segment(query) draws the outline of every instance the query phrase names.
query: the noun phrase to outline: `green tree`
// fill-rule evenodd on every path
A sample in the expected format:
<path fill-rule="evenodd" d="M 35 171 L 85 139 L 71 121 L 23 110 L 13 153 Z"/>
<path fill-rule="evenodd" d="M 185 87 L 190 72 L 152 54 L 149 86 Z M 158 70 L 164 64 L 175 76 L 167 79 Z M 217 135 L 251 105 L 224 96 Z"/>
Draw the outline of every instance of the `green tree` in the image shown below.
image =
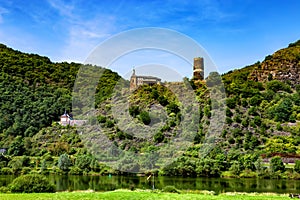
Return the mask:
<path fill-rule="evenodd" d="M 239 162 L 237 161 L 233 161 L 231 164 L 230 169 L 229 167 L 229 171 L 230 171 L 235 175 L 239 175 L 241 172 L 241 166 Z"/>
<path fill-rule="evenodd" d="M 268 82 L 267 83 L 267 87 L 265 87 L 269 90 L 273 90 L 275 92 L 282 90 L 282 91 L 291 92 L 291 90 L 290 86 L 278 80 L 273 80 Z"/>
<path fill-rule="evenodd" d="M 92 158 L 90 156 L 86 155 L 82 155 L 80 156 L 79 156 L 76 158 L 75 165 L 82 170 L 86 170 L 89 171 L 90 169 L 90 165 L 92 161 Z"/>
<path fill-rule="evenodd" d="M 67 154 L 64 154 L 60 155 L 60 156 L 58 160 L 58 166 L 62 171 L 67 172 L 72 165 L 72 163 L 68 155 Z"/>
<path fill-rule="evenodd" d="M 8 152 L 8 154 L 15 156 L 19 156 L 23 154 L 25 151 L 23 142 L 23 138 L 21 136 L 17 136 L 14 140 L 9 147 Z"/>
<path fill-rule="evenodd" d="M 275 121 L 283 122 L 284 121 L 288 121 L 292 113 L 292 109 L 293 105 L 291 99 L 287 98 L 284 98 L 279 104 L 274 106 L 269 109 L 269 113 L 272 118 L 274 118 Z"/>
<path fill-rule="evenodd" d="M 19 172 L 21 169 L 23 165 L 22 160 L 18 157 L 13 157 L 13 159 L 9 161 L 8 165 L 11 169 L 12 168 L 14 174 L 20 173 Z"/>

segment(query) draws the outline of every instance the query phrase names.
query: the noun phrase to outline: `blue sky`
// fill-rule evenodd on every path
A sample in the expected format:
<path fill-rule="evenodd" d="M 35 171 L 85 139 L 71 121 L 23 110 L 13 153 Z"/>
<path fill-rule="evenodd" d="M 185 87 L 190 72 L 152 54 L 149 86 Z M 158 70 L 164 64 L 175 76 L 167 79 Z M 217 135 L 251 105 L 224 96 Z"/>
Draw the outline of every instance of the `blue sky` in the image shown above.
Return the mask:
<path fill-rule="evenodd" d="M 217 66 L 220 72 L 223 73 L 235 68 L 239 68 L 263 60 L 265 56 L 281 48 L 285 47 L 290 43 L 300 39 L 300 1 L 296 0 L 225 0 L 221 1 L 211 0 L 188 1 L 184 0 L 159 1 L 111 0 L 78 0 L 74 1 L 52 0 L 6 0 L 0 2 L 0 43 L 21 51 L 38 54 L 49 57 L 53 61 L 67 61 L 84 62 L 88 55 L 97 45 L 118 33 L 136 28 L 151 27 L 156 27 L 172 29 L 184 34 L 198 42 L 208 53 Z M 128 66 L 136 65 L 131 59 L 125 59 Z M 186 77 L 190 71 L 179 71 Z"/>

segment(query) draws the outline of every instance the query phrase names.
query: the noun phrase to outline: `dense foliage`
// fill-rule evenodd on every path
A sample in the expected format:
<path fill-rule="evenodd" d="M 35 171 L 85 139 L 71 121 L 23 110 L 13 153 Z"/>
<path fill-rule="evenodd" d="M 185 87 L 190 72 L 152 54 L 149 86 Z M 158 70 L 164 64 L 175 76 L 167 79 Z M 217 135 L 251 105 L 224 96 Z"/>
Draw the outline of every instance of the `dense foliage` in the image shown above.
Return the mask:
<path fill-rule="evenodd" d="M 209 98 L 209 85 L 217 80 L 209 79 L 204 82 L 185 79 L 185 83 L 189 82 L 193 89 L 200 107 L 199 126 L 192 145 L 172 163 L 156 172 L 161 175 L 218 177 L 258 177 L 273 178 L 284 177 L 299 178 L 300 130 L 300 86 L 298 80 L 281 79 L 271 74 L 261 76 L 267 78 L 259 81 L 252 77 L 254 73 L 260 73 L 263 68 L 278 70 L 284 73 L 290 65 L 295 69 L 300 69 L 300 47 L 298 41 L 259 62 L 241 69 L 232 71 L 222 76 L 227 97 L 225 110 L 226 118 L 222 133 L 215 140 L 217 146 L 203 158 L 199 153 L 208 131 L 208 127 L 213 113 L 211 108 L 219 105 Z M 87 145 L 75 128 L 68 126 L 64 127 L 56 123 L 64 110 L 71 111 L 73 85 L 78 71 L 81 65 L 74 63 L 53 63 L 47 58 L 36 55 L 22 53 L 0 45 L 0 88 L 1 92 L 0 101 L 0 147 L 6 148 L 6 154 L 0 156 L 0 174 L 24 174 L 32 172 L 42 173 L 75 174 L 89 174 L 120 173 L 102 164 L 85 148 Z M 116 73 L 103 69 L 103 73 L 96 89 L 95 99 L 96 117 L 89 120 L 91 126 L 100 125 L 104 133 L 115 146 L 123 151 L 144 154 L 155 151 L 175 137 L 182 120 L 181 103 L 176 95 L 166 86 L 173 86 L 176 93 L 186 94 L 185 91 L 180 91 L 174 82 L 164 85 L 142 86 L 135 91 L 125 100 L 129 102 L 128 114 L 132 121 L 127 124 L 129 128 L 135 123 L 142 126 L 163 125 L 147 139 L 139 138 L 121 129 L 112 112 L 112 107 L 123 99 L 112 98 L 115 86 L 121 77 Z M 134 169 L 147 169 L 147 159 L 139 162 L 124 163 L 123 167 L 128 167 Z M 294 167 L 286 166 L 287 162 L 296 163 Z M 162 109 L 162 114 L 153 111 Z M 123 80 L 124 86 L 129 83 Z M 127 159 L 134 161 L 134 157 Z M 119 90 L 119 94 L 125 91 Z"/>

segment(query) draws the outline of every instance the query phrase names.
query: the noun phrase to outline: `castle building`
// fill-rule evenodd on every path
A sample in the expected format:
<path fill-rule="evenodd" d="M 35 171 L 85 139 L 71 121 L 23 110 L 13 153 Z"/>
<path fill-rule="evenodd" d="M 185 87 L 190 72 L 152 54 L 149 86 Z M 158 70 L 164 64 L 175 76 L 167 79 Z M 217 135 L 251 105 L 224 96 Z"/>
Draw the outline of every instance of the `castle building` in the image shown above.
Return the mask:
<path fill-rule="evenodd" d="M 203 80 L 204 78 L 204 61 L 203 57 L 196 57 L 198 58 L 194 58 L 193 74 L 193 79 L 196 80 Z"/>
<path fill-rule="evenodd" d="M 72 126 L 76 125 L 79 126 L 83 125 L 88 121 L 86 120 L 74 120 L 72 114 L 68 114 L 65 110 L 65 112 L 62 116 L 61 114 L 60 120 L 60 124 L 63 126 L 67 126 L 68 125 Z"/>
<path fill-rule="evenodd" d="M 161 83 L 161 79 L 153 76 L 138 76 L 135 74 L 135 70 L 133 68 L 133 73 L 130 79 L 130 91 L 132 91 L 136 89 L 140 86 L 146 84 L 150 85 L 159 84 Z"/>
<path fill-rule="evenodd" d="M 130 78 L 130 91 L 132 91 L 136 89 L 140 86 L 146 84 L 150 85 L 159 84 L 161 83 L 161 79 L 153 76 L 138 76 L 135 74 L 135 70 L 133 68 L 133 72 Z M 193 79 L 203 81 L 204 79 L 204 58 L 202 57 L 196 57 L 195 59 L 194 57 L 193 74 Z"/>

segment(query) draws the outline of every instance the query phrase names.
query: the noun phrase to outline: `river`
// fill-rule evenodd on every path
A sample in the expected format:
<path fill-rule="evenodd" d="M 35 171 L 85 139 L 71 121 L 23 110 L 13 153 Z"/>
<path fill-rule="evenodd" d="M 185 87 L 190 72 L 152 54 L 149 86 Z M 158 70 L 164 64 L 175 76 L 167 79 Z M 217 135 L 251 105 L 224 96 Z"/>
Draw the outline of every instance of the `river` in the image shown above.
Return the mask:
<path fill-rule="evenodd" d="M 122 188 L 131 189 L 131 188 L 148 189 L 153 189 L 153 179 L 154 181 L 154 189 L 162 189 L 168 185 L 172 185 L 181 190 L 204 190 L 215 191 L 216 193 L 225 192 L 253 192 L 292 193 L 298 193 L 300 190 L 300 180 L 286 180 L 264 179 L 235 179 L 213 178 L 194 178 L 172 177 L 152 177 L 147 180 L 147 177 L 129 176 L 75 176 L 49 175 L 48 178 L 56 187 L 57 191 L 61 191 L 86 190 L 91 189 L 97 191 L 109 191 Z M 0 175 L 0 186 L 6 186 L 16 177 L 9 175 Z"/>

